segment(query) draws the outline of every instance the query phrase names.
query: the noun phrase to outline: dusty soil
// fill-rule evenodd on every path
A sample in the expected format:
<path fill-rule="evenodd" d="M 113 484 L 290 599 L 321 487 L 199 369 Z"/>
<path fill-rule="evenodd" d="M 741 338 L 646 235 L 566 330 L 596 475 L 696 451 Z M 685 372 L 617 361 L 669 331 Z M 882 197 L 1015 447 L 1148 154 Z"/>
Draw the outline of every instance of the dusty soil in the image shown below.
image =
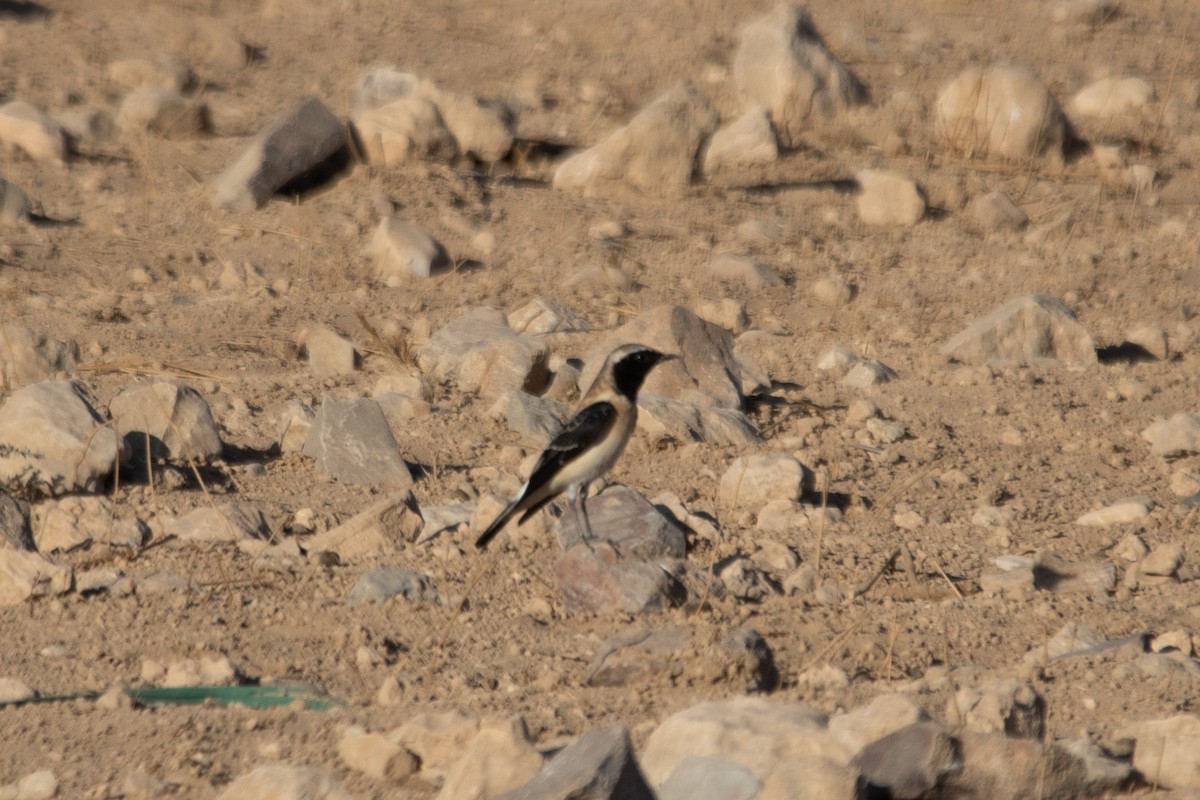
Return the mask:
<path fill-rule="evenodd" d="M 207 183 L 278 110 L 310 92 L 347 115 L 357 78 L 368 66 L 392 63 L 454 89 L 514 98 L 524 141 L 587 145 L 678 80 L 695 81 L 728 119 L 737 108 L 729 73 L 738 27 L 769 7 L 753 2 L 314 2 L 108 2 L 0 3 L 0 96 L 55 110 L 80 101 L 113 110 L 120 98 L 104 76 L 111 60 L 170 49 L 193 65 L 213 114 L 214 135 L 182 140 L 111 140 L 59 168 L 10 155 L 2 172 L 42 205 L 39 225 L 5 233 L 0 251 L 0 315 L 81 345 L 81 377 L 103 404 L 136 374 L 175 376 L 198 387 L 223 425 L 230 457 L 205 473 L 208 492 L 238 496 L 264 509 L 277 531 L 302 507 L 327 521 L 361 511 L 376 493 L 323 480 L 305 458 L 273 455 L 277 416 L 289 399 L 368 392 L 380 375 L 404 369 L 401 344 L 479 304 L 511 310 L 535 295 L 565 300 L 599 330 L 559 345 L 559 355 L 581 356 L 605 330 L 665 301 L 690 306 L 727 295 L 744 303 L 753 326 L 773 333 L 761 359 L 791 404 L 760 408 L 761 448 L 795 451 L 845 507 L 844 523 L 777 536 L 846 595 L 875 574 L 898 543 L 909 542 L 916 573 L 888 572 L 860 598 L 835 605 L 778 593 L 752 604 L 725 597 L 642 619 L 565 616 L 551 573 L 558 549 L 547 534 L 477 556 L 466 531 L 382 560 L 431 573 L 444 598 L 468 598 L 466 609 L 401 601 L 349 608 L 341 599 L 371 563 L 267 569 L 234 548 L 148 547 L 134 557 L 97 548 L 66 557 L 75 564 L 113 562 L 134 576 L 165 570 L 192 577 L 194 591 L 144 596 L 70 595 L 0 612 L 0 672 L 53 695 L 139 682 L 142 662 L 225 653 L 250 677 L 302 679 L 350 701 L 340 712 L 203 707 L 100 711 L 84 700 L 0 710 L 0 785 L 43 767 L 57 772 L 63 797 L 119 797 L 129 775 L 142 771 L 167 781 L 169 796 L 212 797 L 234 776 L 274 759 L 327 767 L 367 797 L 422 797 L 432 791 L 416 783 L 389 788 L 343 769 L 334 748 L 347 723 L 388 731 L 421 710 L 454 708 L 476 715 L 523 714 L 541 744 L 621 720 L 640 743 L 659 720 L 698 701 L 744 691 L 696 662 L 677 675 L 617 688 L 589 688 L 581 681 L 601 642 L 630 627 L 686 624 L 714 642 L 738 623 L 755 627 L 773 648 L 783 682 L 775 697 L 836 711 L 944 669 L 968 666 L 1032 679 L 1048 701 L 1050 735 L 1090 735 L 1111 743 L 1128 721 L 1196 709 L 1200 688 L 1191 679 L 1129 677 L 1120 656 L 1021 666 L 1066 621 L 1088 625 L 1106 638 L 1200 628 L 1200 582 L 1174 580 L 1105 595 L 1037 593 L 1012 598 L 979 592 L 978 577 L 999 554 L 1052 552 L 1068 560 L 1109 559 L 1112 545 L 1134 530 L 1152 547 L 1178 541 L 1195 564 L 1197 519 L 1168 488 L 1173 470 L 1200 471 L 1197 458 L 1168 465 L 1137 434 L 1156 418 L 1197 409 L 1200 289 L 1196 98 L 1200 69 L 1200 9 L 1186 0 L 1126 4 L 1104 24 L 1055 23 L 1041 2 L 816 0 L 808 6 L 829 44 L 872 88 L 873 123 L 821 136 L 772 165 L 699 183 L 679 198 L 586 199 L 550 189 L 548 147 L 485 170 L 468 164 L 354 169 L 320 192 L 244 214 L 213 210 Z M 1063 101 L 1100 74 L 1143 76 L 1159 97 L 1130 124 L 1098 131 L 1077 120 L 1082 136 L 1124 142 L 1161 177 L 1149 198 L 1107 183 L 1087 157 L 1060 166 L 969 162 L 934 140 L 928 110 L 939 86 L 963 68 L 1000 61 L 1031 66 Z M 949 365 L 936 348 L 971 319 L 1008 298 L 1036 290 L 1065 298 L 1102 347 L 1144 322 L 1168 330 L 1176 350 L 1166 362 L 1109 362 L 1084 372 L 1050 365 L 979 371 Z M 517 463 L 500 452 L 518 439 L 486 414 L 489 402 L 437 386 L 433 411 L 396 434 L 409 460 L 425 468 L 414 492 L 422 505 L 511 489 Z M 699 566 L 758 549 L 767 535 L 717 505 L 717 485 L 734 449 L 638 437 L 612 475 L 650 496 L 668 490 L 720 521 L 721 541 L 697 543 L 688 557 Z M 443 241 L 462 268 L 400 289 L 374 285 L 363 253 L 381 194 Z M 905 425 L 910 436 L 877 452 L 859 447 L 843 417 L 858 393 L 815 368 L 819 355 L 838 343 L 883 360 L 901 376 L 871 393 L 885 415 Z M 853 196 L 823 184 L 881 164 L 913 176 L 927 192 L 933 213 L 911 230 L 870 230 L 857 220 Z M 366 353 L 361 371 L 339 379 L 314 378 L 294 343 L 299 330 L 318 321 L 340 328 Z M 110 490 L 121 511 L 154 520 L 207 502 L 199 485 L 150 487 L 133 475 Z M 711 254 L 728 246 L 749 249 L 785 276 L 785 287 L 755 292 L 708 276 Z M 1024 233 L 982 235 L 961 210 L 967 199 L 992 188 L 1006 191 L 1032 218 Z M 1151 495 L 1159 506 L 1137 525 L 1085 529 L 1072 524 L 1080 513 L 1131 495 Z M 259 57 L 240 65 L 194 31 L 213 19 L 253 45 Z M 813 280 L 837 272 L 858 287 L 850 305 L 825 309 L 808 292 Z M 615 265 L 633 277 L 632 289 L 566 281 L 596 264 Z M 800 675 L 829 663 L 851 676 L 848 688 L 818 692 Z M 781 225 L 774 243 L 739 245 L 734 228 L 749 219 Z M 1015 511 L 1007 532 L 970 525 L 973 510 L 990 504 Z M 263 278 L 238 291 L 216 285 L 227 264 L 248 265 Z M 495 251 L 479 257 L 452 214 L 496 235 Z M 589 227 L 611 219 L 628 227 L 617 248 L 589 236 Z M 400 706 L 378 706 L 374 694 L 391 673 L 406 687 Z M 952 689 L 933 679 L 919 700 L 940 717 Z M 905 504 L 928 522 L 909 532 L 892 523 Z M 388 663 L 360 670 L 355 652 L 372 645 Z M 1132 379 L 1148 389 L 1145 399 L 1122 400 L 1116 386 Z M 907 142 L 903 153 L 883 155 L 889 133 Z M 385 349 L 360 322 L 386 333 Z"/>

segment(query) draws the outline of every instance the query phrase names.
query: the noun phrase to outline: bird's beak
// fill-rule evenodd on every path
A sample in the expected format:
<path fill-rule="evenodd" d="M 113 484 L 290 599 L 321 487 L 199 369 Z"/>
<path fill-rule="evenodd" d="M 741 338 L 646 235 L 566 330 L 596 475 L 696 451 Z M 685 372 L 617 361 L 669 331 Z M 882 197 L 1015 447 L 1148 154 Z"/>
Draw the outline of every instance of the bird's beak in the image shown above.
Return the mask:
<path fill-rule="evenodd" d="M 680 360 L 681 356 L 677 354 L 662 354 L 660 359 L 658 363 L 664 363 L 669 361 Z"/>

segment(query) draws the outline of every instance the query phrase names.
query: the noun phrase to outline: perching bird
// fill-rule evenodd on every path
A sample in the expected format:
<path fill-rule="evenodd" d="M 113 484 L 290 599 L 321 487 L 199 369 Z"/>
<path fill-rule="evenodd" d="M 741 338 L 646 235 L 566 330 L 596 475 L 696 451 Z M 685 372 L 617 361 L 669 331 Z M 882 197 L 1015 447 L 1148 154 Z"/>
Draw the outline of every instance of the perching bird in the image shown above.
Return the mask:
<path fill-rule="evenodd" d="M 476 540 L 476 547 L 483 549 L 516 513 L 523 513 L 517 524 L 521 524 L 566 489 L 584 527 L 585 539 L 591 536 L 583 506 L 587 484 L 609 470 L 622 453 L 635 428 L 637 415 L 637 395 L 647 375 L 657 363 L 675 358 L 639 344 L 626 344 L 611 352 L 592 384 L 580 401 L 579 409 L 541 454 L 528 480 L 509 504 Z"/>

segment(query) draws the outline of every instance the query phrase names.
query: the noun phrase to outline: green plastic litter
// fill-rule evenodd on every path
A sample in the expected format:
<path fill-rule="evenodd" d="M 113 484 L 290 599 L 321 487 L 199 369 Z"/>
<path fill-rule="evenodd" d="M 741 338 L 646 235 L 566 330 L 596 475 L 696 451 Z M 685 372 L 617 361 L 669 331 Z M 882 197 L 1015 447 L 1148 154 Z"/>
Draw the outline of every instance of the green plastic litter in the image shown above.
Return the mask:
<path fill-rule="evenodd" d="M 124 690 L 131 699 L 146 705 L 191 705 L 200 704 L 210 700 L 222 705 L 238 704 L 253 708 L 264 708 L 287 705 L 301 700 L 309 710 L 322 711 L 346 705 L 345 701 L 327 695 L 319 688 L 308 684 L 286 683 L 271 685 L 198 686 L 174 687 L 131 687 Z M 81 699 L 95 700 L 104 693 L 92 691 L 73 694 L 40 696 L 5 704 L 16 706 L 35 703 L 61 702 Z"/>

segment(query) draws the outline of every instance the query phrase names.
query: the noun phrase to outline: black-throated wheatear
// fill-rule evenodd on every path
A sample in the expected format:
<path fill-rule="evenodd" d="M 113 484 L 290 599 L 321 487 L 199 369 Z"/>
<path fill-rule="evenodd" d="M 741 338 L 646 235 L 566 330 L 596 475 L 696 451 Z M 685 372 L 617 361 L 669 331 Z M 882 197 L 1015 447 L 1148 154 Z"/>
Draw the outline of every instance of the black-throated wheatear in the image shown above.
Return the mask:
<path fill-rule="evenodd" d="M 483 549 L 515 514 L 522 513 L 517 524 L 521 524 L 566 489 L 582 525 L 586 540 L 591 537 L 584 507 L 587 484 L 609 470 L 620 456 L 635 429 L 637 416 L 637 394 L 650 370 L 660 362 L 675 358 L 639 344 L 625 344 L 611 352 L 592 384 L 579 403 L 579 409 L 543 451 L 527 481 L 510 503 L 476 540 L 476 547 Z"/>

